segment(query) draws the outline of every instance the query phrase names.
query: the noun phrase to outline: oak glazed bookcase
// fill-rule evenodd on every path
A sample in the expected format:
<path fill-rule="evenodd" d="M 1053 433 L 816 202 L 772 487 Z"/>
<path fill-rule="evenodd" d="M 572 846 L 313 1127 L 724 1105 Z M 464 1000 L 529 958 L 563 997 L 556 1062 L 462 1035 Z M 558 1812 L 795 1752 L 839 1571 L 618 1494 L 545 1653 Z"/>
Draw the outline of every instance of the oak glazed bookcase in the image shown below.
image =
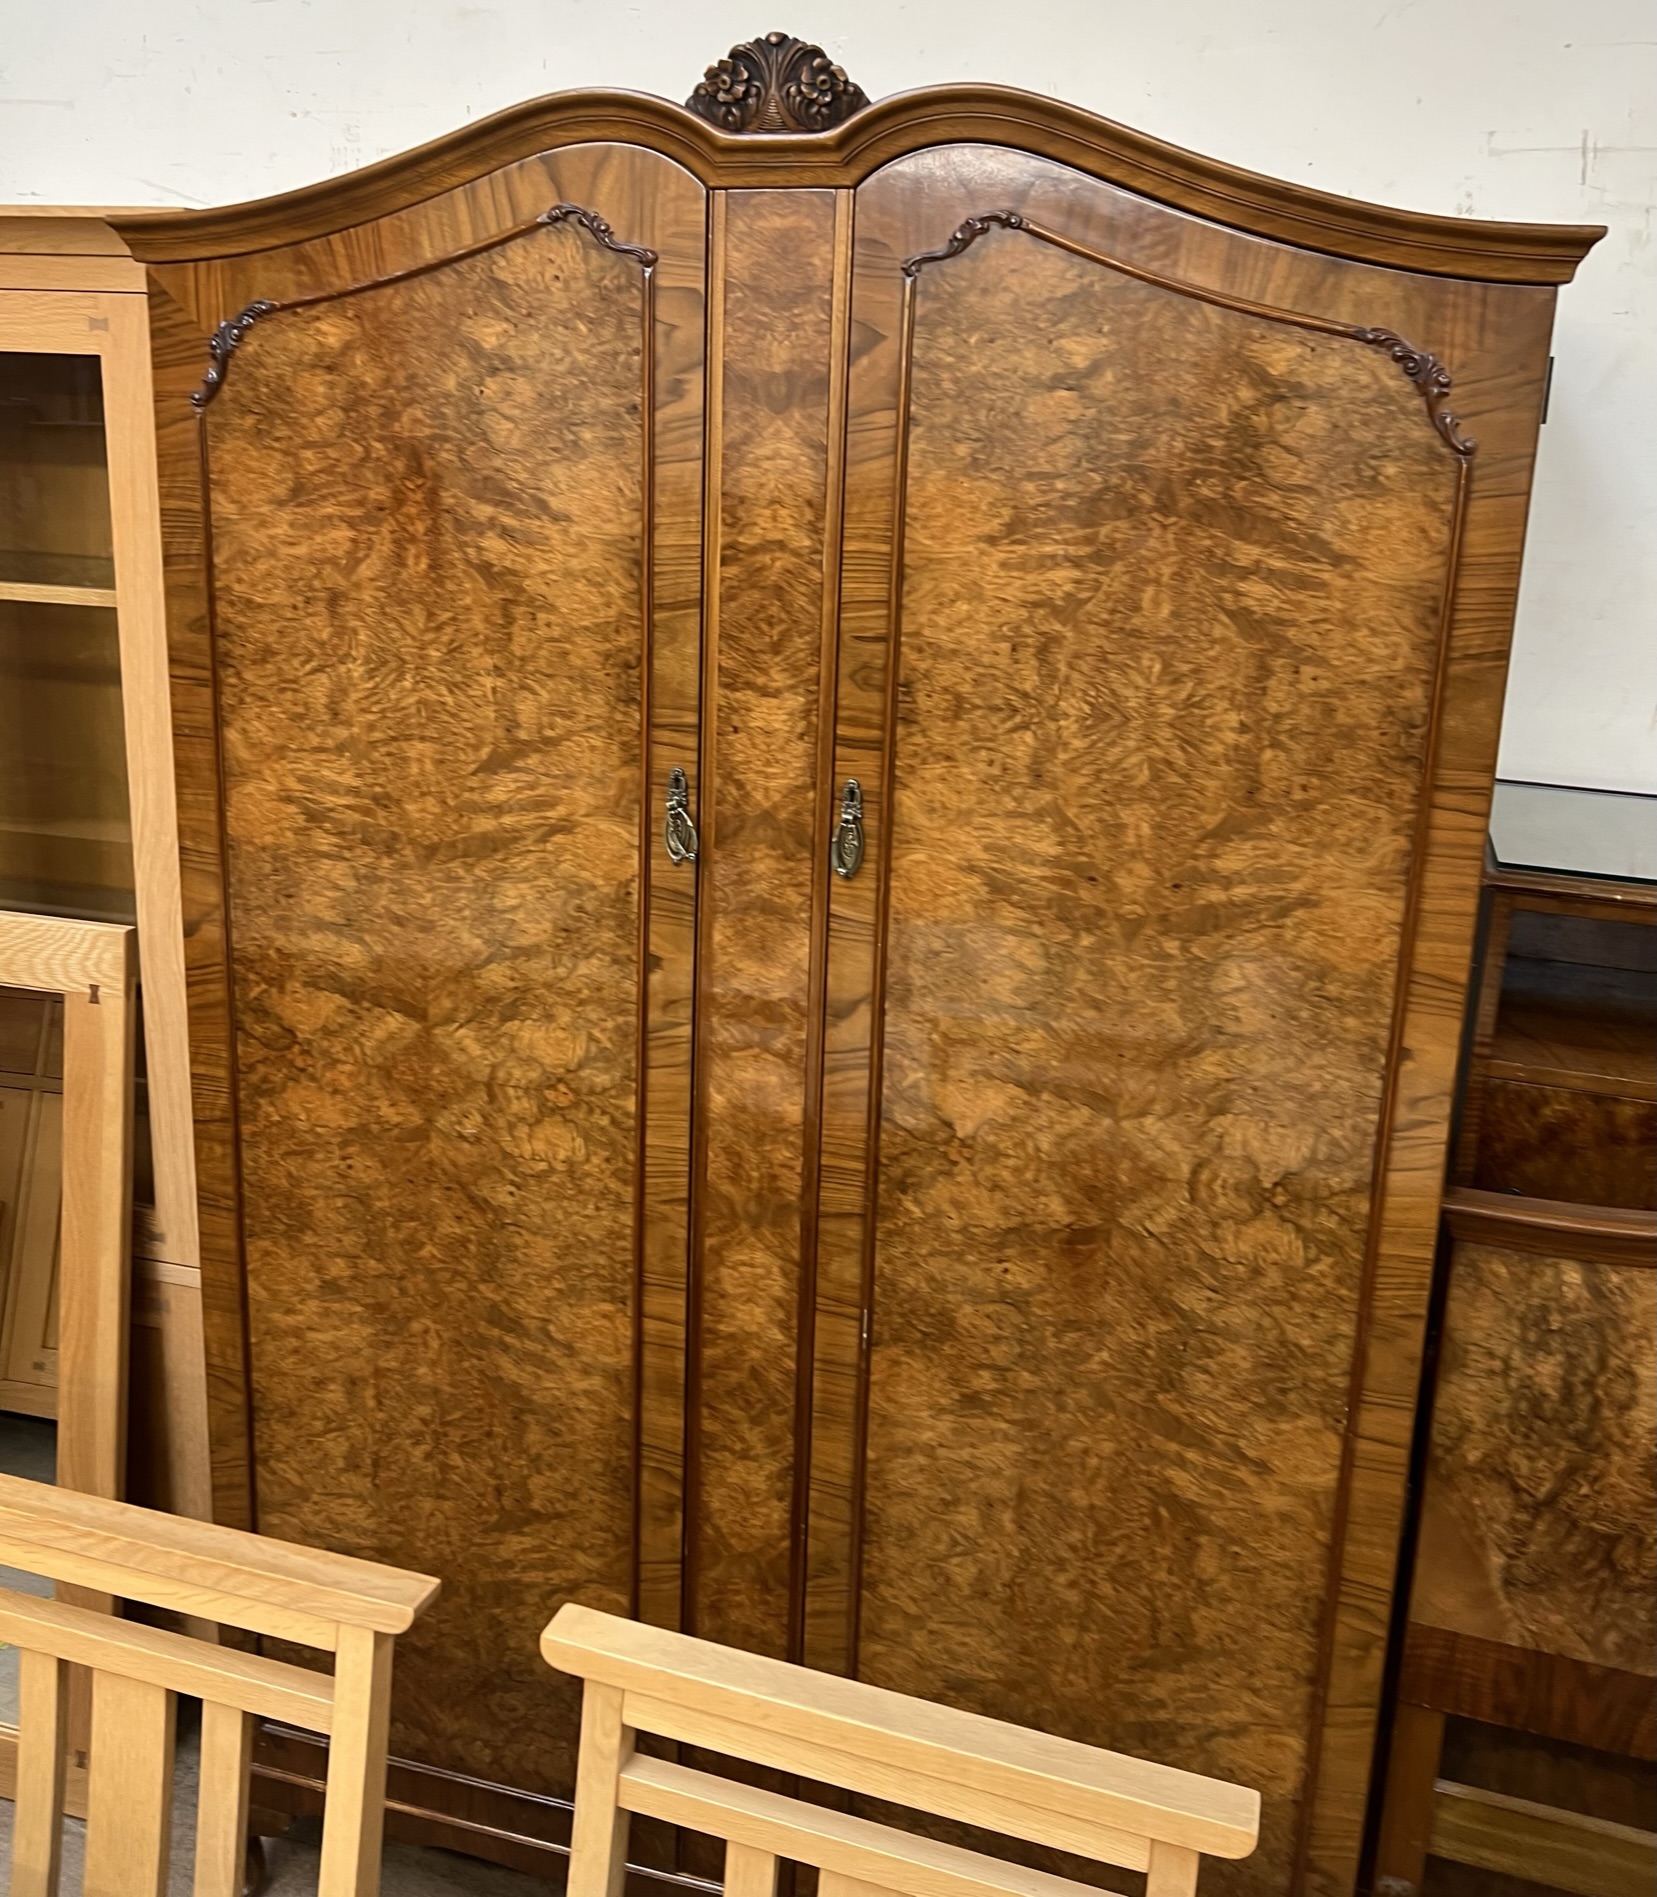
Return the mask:
<path fill-rule="evenodd" d="M 1046 99 L 974 84 L 869 101 L 818 49 L 772 34 L 715 65 L 686 108 L 623 92 L 556 95 L 332 183 L 252 206 L 119 221 L 149 273 L 163 484 L 217 1512 L 223 1520 L 444 1576 L 444 1598 L 399 1657 L 392 1797 L 429 1837 L 544 1867 L 563 1818 L 576 1730 L 574 1693 L 537 1669 L 533 1633 L 565 1597 L 1261 1787 L 1260 1851 L 1209 1874 L 1212 1891 L 1348 1890 L 1363 1820 L 1514 597 L 1555 298 L 1598 231 L 1467 222 L 1376 208 L 1233 170 Z M 303 1799 L 315 1759 L 277 1734 L 263 1797 Z"/>

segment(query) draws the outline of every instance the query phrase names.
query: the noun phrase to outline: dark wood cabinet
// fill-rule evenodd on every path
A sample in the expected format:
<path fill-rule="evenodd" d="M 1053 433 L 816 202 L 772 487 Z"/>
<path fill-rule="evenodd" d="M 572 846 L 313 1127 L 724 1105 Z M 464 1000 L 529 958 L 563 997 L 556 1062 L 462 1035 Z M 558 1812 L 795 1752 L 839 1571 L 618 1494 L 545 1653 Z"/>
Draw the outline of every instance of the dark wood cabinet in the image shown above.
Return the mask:
<path fill-rule="evenodd" d="M 1657 1372 L 1657 1206 L 1651 1172 L 1657 1077 L 1657 884 L 1651 850 L 1653 799 L 1503 784 L 1491 863 L 1453 1188 L 1447 1196 L 1439 1297 L 1421 1418 L 1419 1517 L 1407 1566 L 1386 1774 L 1378 1790 L 1376 1897 L 1506 1897 L 1516 1884 L 1600 1897 L 1645 1891 L 1657 1872 Z"/>
<path fill-rule="evenodd" d="M 494 1833 L 557 1838 L 574 1702 L 536 1663 L 534 1632 L 569 1597 L 1262 1787 L 1262 1849 L 1215 1878 L 1240 1892 L 1351 1887 L 1368 1782 L 1510 625 L 1554 297 L 1595 233 L 1412 217 L 1253 178 L 1051 103 L 988 87 L 948 88 L 862 108 L 825 62 L 774 41 L 732 55 L 753 84 L 678 108 L 628 95 L 568 94 L 285 201 L 124 223 L 150 270 L 167 529 L 217 1491 L 225 1519 L 442 1574 L 445 1596 L 398 1656 L 399 1801 L 450 1818 L 430 1835 L 522 1859 Z"/>
<path fill-rule="evenodd" d="M 1657 1211 L 1657 939 L 1649 925 L 1656 905 L 1643 882 L 1496 864 L 1490 873 L 1474 1035 L 1455 1159 L 1455 1182 L 1475 1188 L 1592 1205 Z M 1635 806 L 1627 820 L 1650 822 L 1649 800 L 1586 792 L 1562 792 L 1561 796 Z M 1598 826 L 1615 831 L 1615 816 L 1607 810 Z M 1581 821 L 1596 822 L 1591 801 Z"/>

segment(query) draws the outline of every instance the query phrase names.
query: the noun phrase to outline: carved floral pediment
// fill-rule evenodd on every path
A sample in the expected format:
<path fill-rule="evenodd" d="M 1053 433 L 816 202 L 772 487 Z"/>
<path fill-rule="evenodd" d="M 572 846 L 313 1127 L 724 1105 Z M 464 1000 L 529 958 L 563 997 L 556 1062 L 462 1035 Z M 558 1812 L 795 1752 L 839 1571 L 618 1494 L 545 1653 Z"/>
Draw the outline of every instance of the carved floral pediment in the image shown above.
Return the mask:
<path fill-rule="evenodd" d="M 688 110 L 724 131 L 746 133 L 817 133 L 833 128 L 870 103 L 867 96 L 821 48 L 780 32 L 734 46 L 726 56 L 709 67 L 686 103 Z"/>

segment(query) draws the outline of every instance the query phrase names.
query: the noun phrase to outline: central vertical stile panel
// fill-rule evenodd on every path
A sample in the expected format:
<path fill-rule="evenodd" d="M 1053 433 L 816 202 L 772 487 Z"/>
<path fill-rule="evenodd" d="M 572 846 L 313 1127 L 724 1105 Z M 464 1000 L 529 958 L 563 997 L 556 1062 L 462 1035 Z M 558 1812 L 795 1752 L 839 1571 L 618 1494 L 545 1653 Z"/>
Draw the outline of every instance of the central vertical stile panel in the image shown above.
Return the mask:
<path fill-rule="evenodd" d="M 814 1236 L 819 979 L 826 912 L 826 855 L 852 193 L 797 189 L 716 191 L 711 197 L 710 292 L 714 396 L 710 402 L 702 805 L 703 865 L 698 962 L 698 1130 L 693 1268 L 695 1317 L 686 1626 L 701 1636 L 782 1657 L 790 1642 L 801 1294 Z"/>
<path fill-rule="evenodd" d="M 284 299 L 282 270 L 203 403 L 231 987 L 229 1021 L 245 1276 L 256 1519 L 261 1532 L 442 1574 L 443 1607 L 399 1652 L 392 1749 L 403 1758 L 538 1793 L 567 1793 L 573 1776 L 577 1699 L 534 1655 L 549 1601 L 572 1599 L 672 1623 L 680 1594 L 695 864 L 668 860 L 661 821 L 671 771 L 697 796 L 703 193 L 665 160 L 599 148 L 559 166 L 520 165 L 495 192 L 391 222 L 373 251 L 411 262 Z"/>

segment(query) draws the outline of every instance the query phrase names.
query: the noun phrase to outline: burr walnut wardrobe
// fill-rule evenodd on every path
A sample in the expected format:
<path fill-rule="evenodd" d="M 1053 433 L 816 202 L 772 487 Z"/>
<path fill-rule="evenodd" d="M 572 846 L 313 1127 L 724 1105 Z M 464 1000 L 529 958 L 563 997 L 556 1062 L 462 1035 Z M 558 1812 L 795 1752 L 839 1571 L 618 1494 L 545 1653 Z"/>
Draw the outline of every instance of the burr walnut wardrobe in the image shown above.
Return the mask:
<path fill-rule="evenodd" d="M 443 1576 L 445 1594 L 398 1659 L 392 1798 L 430 1837 L 545 1868 L 567 1816 L 576 1701 L 537 1664 L 535 1633 L 566 1598 L 1261 1787 L 1260 1851 L 1209 1873 L 1215 1891 L 1349 1890 L 1363 1821 L 1503 680 L 1555 294 L 1598 233 L 1386 211 L 1233 170 L 1044 99 L 977 85 L 869 101 L 815 49 L 773 34 L 712 67 L 686 109 L 622 92 L 559 94 L 329 184 L 250 206 L 121 221 L 151 271 L 218 1511 L 222 1520 Z M 280 1732 L 265 1740 L 262 1804 L 304 1802 L 316 1760 Z"/>

